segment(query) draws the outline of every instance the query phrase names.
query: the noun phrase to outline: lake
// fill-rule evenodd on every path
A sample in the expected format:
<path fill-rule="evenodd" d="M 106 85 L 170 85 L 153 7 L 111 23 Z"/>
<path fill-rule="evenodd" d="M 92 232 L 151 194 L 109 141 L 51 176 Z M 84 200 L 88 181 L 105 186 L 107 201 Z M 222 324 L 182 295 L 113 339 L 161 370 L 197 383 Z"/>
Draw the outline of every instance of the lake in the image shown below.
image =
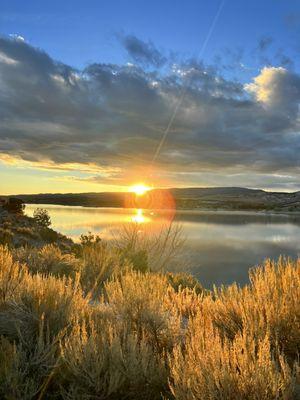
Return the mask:
<path fill-rule="evenodd" d="M 244 212 L 177 211 L 173 220 L 182 225 L 183 234 L 186 239 L 183 251 L 184 265 L 183 269 L 197 277 L 204 286 L 210 287 L 214 284 L 229 284 L 235 281 L 242 284 L 248 281 L 248 269 L 260 263 L 266 258 L 276 259 L 281 255 L 296 258 L 300 253 L 300 215 Z M 50 205 L 37 205 L 31 204 L 26 206 L 26 213 L 31 216 L 37 207 L 45 208 L 49 211 L 54 229 L 77 241 L 82 233 L 93 232 L 109 240 L 116 228 L 122 225 L 134 222 L 142 227 L 149 225 L 153 226 L 163 224 L 170 220 L 167 212 L 156 213 L 144 210 L 105 208 L 92 208 Z"/>

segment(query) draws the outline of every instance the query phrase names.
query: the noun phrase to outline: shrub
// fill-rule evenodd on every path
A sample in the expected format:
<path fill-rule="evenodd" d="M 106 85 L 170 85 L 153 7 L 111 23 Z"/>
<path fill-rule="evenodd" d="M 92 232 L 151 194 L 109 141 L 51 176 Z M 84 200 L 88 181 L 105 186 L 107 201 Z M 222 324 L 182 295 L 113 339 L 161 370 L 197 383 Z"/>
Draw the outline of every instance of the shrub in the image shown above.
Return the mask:
<path fill-rule="evenodd" d="M 50 387 L 51 380 L 58 365 L 57 350 L 57 345 L 48 341 L 40 334 L 37 340 L 38 344 L 34 346 L 28 346 L 27 337 L 22 337 L 18 343 L 11 343 L 6 337 L 0 336 L 0 395 L 1 399 L 10 400 L 29 400 L 37 398 L 43 398 L 43 393 Z M 50 398 L 56 398 L 58 390 L 55 384 L 51 388 L 51 394 Z"/>
<path fill-rule="evenodd" d="M 68 383 L 63 390 L 63 397 L 67 399 L 110 399 L 155 400 L 161 399 L 161 393 L 166 391 L 167 385 L 167 373 L 165 364 L 160 357 L 145 341 L 129 331 L 120 324 L 105 323 L 100 326 L 95 326 L 90 322 L 88 326 L 83 325 L 75 327 L 72 333 L 63 344 L 64 378 Z"/>
<path fill-rule="evenodd" d="M 181 289 L 189 288 L 190 289 L 194 289 L 197 294 L 200 294 L 204 292 L 204 289 L 197 279 L 192 276 L 192 275 L 185 273 L 174 273 L 168 272 L 170 273 L 166 273 L 166 275 L 168 282 L 175 290 L 177 292 Z"/>
<path fill-rule="evenodd" d="M 46 209 L 38 208 L 36 208 L 33 214 L 33 217 L 37 225 L 44 228 L 51 226 L 51 219 L 49 213 Z"/>
<path fill-rule="evenodd" d="M 38 239 L 39 237 L 38 233 L 31 228 L 29 227 L 19 226 L 21 227 L 16 227 L 15 232 L 18 234 L 26 236 L 32 239 Z"/>
<path fill-rule="evenodd" d="M 263 337 L 269 332 L 272 345 L 276 343 L 289 359 L 294 360 L 298 356 L 300 345 L 300 261 L 292 262 L 290 260 L 281 258 L 277 263 L 267 260 L 264 267 L 257 268 L 250 271 L 250 280 L 251 284 L 243 288 L 233 285 L 228 288 L 222 288 L 215 291 L 215 301 L 208 304 L 205 312 L 210 314 L 221 335 L 232 339 L 244 330 L 248 331 L 255 337 Z"/>
<path fill-rule="evenodd" d="M 30 272 L 34 273 L 51 274 L 57 276 L 64 277 L 62 276 L 75 278 L 76 273 L 80 272 L 81 268 L 80 260 L 76 259 L 73 254 L 64 254 L 57 246 L 50 244 L 52 245 L 46 245 L 40 249 L 27 247 L 23 247 L 15 250 L 14 253 L 14 257 L 22 262 L 26 264 Z"/>
<path fill-rule="evenodd" d="M 161 272 L 173 267 L 175 263 L 180 256 L 184 240 L 182 236 L 182 230 L 180 225 L 171 223 L 164 225 L 158 229 L 154 226 L 149 225 L 140 230 L 139 225 L 132 223 L 122 227 L 117 233 L 117 235 L 114 241 L 115 247 L 119 249 L 122 255 L 133 263 L 137 270 L 144 271 Z"/>
<path fill-rule="evenodd" d="M 107 281 L 113 274 L 117 274 L 122 270 L 122 266 L 118 252 L 106 243 L 101 241 L 96 242 L 88 245 L 83 245 L 80 252 L 81 256 L 82 266 L 80 280 L 83 287 L 86 293 L 89 292 L 93 297 L 97 297 L 101 292 L 105 281 Z"/>
<path fill-rule="evenodd" d="M 0 304 L 6 302 L 6 300 L 12 298 L 19 289 L 24 277 L 27 273 L 27 270 L 25 266 L 21 266 L 18 262 L 14 262 L 11 254 L 7 247 L 0 246 Z"/>
<path fill-rule="evenodd" d="M 10 213 L 15 214 L 23 215 L 24 213 L 25 205 L 21 199 L 15 198 L 9 198 L 7 202 L 3 205 L 3 209 L 4 209 Z"/>
<path fill-rule="evenodd" d="M 170 301 L 173 290 L 168 284 L 165 276 L 147 273 L 142 275 L 140 272 L 131 271 L 120 276 L 105 284 L 105 294 L 109 305 L 116 319 L 121 321 L 128 326 L 129 331 L 136 333 L 140 337 L 144 337 L 156 350 L 161 352 L 173 346 L 181 332 L 179 314 Z"/>
<path fill-rule="evenodd" d="M 101 238 L 97 235 L 95 235 L 90 232 L 89 231 L 86 235 L 82 234 L 80 237 L 80 244 L 83 246 L 87 246 L 99 243 L 101 240 Z"/>
<path fill-rule="evenodd" d="M 52 276 L 44 277 L 40 275 L 31 276 L 26 274 L 20 282 L 17 287 L 13 286 L 13 290 L 10 289 L 10 298 L 6 295 L 4 305 L 0 311 L 0 334 L 5 335 L 13 340 L 19 338 L 19 332 L 31 342 L 33 346 L 37 345 L 36 338 L 38 337 L 41 323 L 46 334 L 53 338 L 65 329 L 71 326 L 73 322 L 77 320 L 84 310 L 88 300 L 83 298 L 81 290 L 78 286 L 78 282 L 73 282 L 66 279 L 58 279 Z"/>
<path fill-rule="evenodd" d="M 231 399 L 241 400 L 245 399 L 254 400 L 293 399 L 295 389 L 294 384 L 296 371 L 292 371 L 283 357 L 277 350 L 272 352 L 271 343 L 268 336 L 257 339 L 246 333 L 237 335 L 233 341 L 227 340 L 223 341 L 214 330 L 213 326 L 208 323 L 203 327 L 203 319 L 196 318 L 192 323 L 184 348 L 178 346 L 174 351 L 173 356 L 170 360 L 171 370 L 171 389 L 176 400 L 208 400 Z"/>
<path fill-rule="evenodd" d="M 3 245 L 12 246 L 13 242 L 13 233 L 10 229 L 6 228 L 2 227 L 4 228 L 0 228 L 0 245 Z"/>

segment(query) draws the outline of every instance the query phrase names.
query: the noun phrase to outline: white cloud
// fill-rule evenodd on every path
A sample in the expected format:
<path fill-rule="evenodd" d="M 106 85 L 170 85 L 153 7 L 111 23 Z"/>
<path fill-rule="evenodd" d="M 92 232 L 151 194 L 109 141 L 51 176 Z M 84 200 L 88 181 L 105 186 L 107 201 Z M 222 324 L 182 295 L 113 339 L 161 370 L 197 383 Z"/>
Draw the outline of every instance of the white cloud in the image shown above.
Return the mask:
<path fill-rule="evenodd" d="M 9 36 L 13 39 L 17 41 L 24 42 L 25 42 L 25 38 L 22 36 L 18 34 L 9 34 Z"/>
<path fill-rule="evenodd" d="M 288 75 L 288 71 L 282 67 L 264 67 L 258 76 L 254 78 L 254 83 L 245 84 L 245 88 L 248 92 L 253 94 L 258 101 L 268 104 L 272 103 L 278 94 L 279 88 L 282 78 Z"/>

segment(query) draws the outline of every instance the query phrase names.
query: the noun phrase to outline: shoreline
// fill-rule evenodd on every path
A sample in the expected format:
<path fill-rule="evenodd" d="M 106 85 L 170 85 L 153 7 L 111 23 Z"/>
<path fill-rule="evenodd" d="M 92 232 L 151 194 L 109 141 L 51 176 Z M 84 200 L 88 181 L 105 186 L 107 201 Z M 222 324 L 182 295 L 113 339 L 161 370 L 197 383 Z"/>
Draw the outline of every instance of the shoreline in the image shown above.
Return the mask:
<path fill-rule="evenodd" d="M 256 210 L 250 209 L 238 209 L 218 208 L 214 209 L 208 208 L 176 208 L 175 211 L 177 213 L 192 213 L 199 214 L 203 213 L 212 214 L 220 214 L 251 215 L 285 215 L 300 216 L 300 211 L 271 210 L 265 209 Z M 124 212 L 132 210 L 136 210 L 139 208 L 132 208 L 112 206 L 109 207 L 105 206 L 98 206 L 76 205 L 70 205 L 54 203 L 25 203 L 25 206 L 36 206 L 41 208 L 51 206 L 51 208 L 58 207 L 72 208 L 83 209 L 91 209 L 114 210 L 123 210 Z M 174 209 L 169 209 L 163 208 L 159 209 L 143 208 L 143 211 L 148 212 L 174 212 Z"/>

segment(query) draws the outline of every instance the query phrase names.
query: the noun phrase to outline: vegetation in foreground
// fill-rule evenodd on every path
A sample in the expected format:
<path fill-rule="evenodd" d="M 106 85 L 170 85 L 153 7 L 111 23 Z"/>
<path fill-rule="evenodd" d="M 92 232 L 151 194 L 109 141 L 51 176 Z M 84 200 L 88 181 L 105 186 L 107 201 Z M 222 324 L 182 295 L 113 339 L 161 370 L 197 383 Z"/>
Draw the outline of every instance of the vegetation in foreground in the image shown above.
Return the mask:
<path fill-rule="evenodd" d="M 141 241 L 134 231 L 125 234 L 119 243 L 109 244 L 90 235 L 82 237 L 82 243 L 67 250 L 53 244 L 39 246 L 0 246 L 0 399 L 83 399 L 142 399 L 210 400 L 229 399 L 299 399 L 300 366 L 299 361 L 300 337 L 300 262 L 281 259 L 276 263 L 267 260 L 264 266 L 250 271 L 250 284 L 242 288 L 235 285 L 205 291 L 195 279 L 185 274 L 162 273 L 161 268 L 155 270 L 155 262 L 163 265 L 171 253 L 158 244 L 164 238 L 167 247 L 174 245 L 172 235 Z"/>

